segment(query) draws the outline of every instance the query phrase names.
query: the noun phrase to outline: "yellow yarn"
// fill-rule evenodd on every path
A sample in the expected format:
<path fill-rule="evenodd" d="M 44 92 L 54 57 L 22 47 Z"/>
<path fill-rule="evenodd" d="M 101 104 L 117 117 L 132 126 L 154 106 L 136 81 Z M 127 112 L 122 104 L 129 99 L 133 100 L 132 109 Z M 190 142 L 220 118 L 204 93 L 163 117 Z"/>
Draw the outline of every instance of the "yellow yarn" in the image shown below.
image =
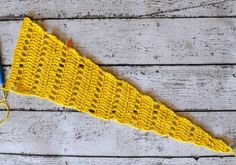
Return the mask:
<path fill-rule="evenodd" d="M 33 22 L 28 18 L 24 18 L 23 24 L 21 28 L 18 40 L 14 54 L 14 59 L 9 78 L 6 84 L 5 89 L 21 94 L 35 96 L 49 100 L 64 106 L 76 109 L 102 119 L 112 119 L 139 129 L 148 131 L 167 136 L 180 141 L 189 142 L 199 146 L 202 146 L 215 151 L 227 153 L 232 153 L 234 150 L 221 140 L 211 136 L 198 126 L 195 125 L 185 118 L 178 115 L 162 103 L 154 100 L 149 96 L 142 93 L 126 81 L 118 79 L 116 77 L 102 69 L 91 60 L 82 56 L 72 48 L 68 47 L 54 36 L 44 31 L 40 26 Z"/>
<path fill-rule="evenodd" d="M 5 89 L 1 87 L 0 90 L 4 91 L 3 92 L 3 95 L 1 99 L 0 100 L 0 106 L 2 106 L 6 109 L 6 113 L 3 119 L 1 120 L 0 121 L 0 126 L 5 124 L 10 114 L 10 109 L 7 103 L 6 102 L 7 95 L 7 91 L 5 91 Z"/>

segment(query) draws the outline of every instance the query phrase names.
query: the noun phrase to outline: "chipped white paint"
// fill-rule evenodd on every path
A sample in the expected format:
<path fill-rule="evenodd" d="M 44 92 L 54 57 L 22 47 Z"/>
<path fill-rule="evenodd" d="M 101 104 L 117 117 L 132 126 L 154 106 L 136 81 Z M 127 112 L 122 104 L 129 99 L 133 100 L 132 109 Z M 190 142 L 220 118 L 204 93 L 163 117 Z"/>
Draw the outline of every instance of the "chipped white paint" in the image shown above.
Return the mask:
<path fill-rule="evenodd" d="M 183 0 L 170 0 L 172 1 L 161 0 L 155 1 L 157 0 L 109 0 L 66 0 L 62 1 L 54 0 L 49 1 L 27 0 L 17 0 L 13 1 L 7 0 L 1 0 L 0 5 L 0 19 L 12 19 L 22 17 L 22 15 L 27 14 L 35 18 L 89 18 L 110 17 L 114 18 L 131 17 L 135 17 L 139 18 L 152 16 L 159 17 L 187 17 L 210 16 L 234 16 L 236 13 L 236 2 L 233 0 L 199 0 L 195 1 Z"/>
<path fill-rule="evenodd" d="M 13 111 L 6 125 L 1 128 L 0 145 L 1 143 L 0 153 L 27 153 L 66 155 L 89 155 L 93 156 L 97 155 L 110 156 L 187 156 L 214 155 L 220 155 L 220 154 L 188 143 L 184 143 L 172 140 L 166 137 L 162 137 L 153 133 L 150 133 L 134 129 L 128 126 L 119 124 L 114 121 L 104 121 L 83 113 L 73 112 L 57 112 L 29 111 L 25 112 Z M 236 115 L 232 112 L 214 112 L 210 113 L 206 112 L 195 112 L 187 113 L 182 112 L 181 114 L 191 119 L 196 123 L 200 123 L 200 125 L 213 134 L 218 137 L 223 137 L 230 143 L 236 141 L 236 129 L 235 125 Z"/>
<path fill-rule="evenodd" d="M 176 110 L 208 110 L 208 112 L 182 112 L 181 114 L 188 117 L 216 136 L 225 138 L 229 143 L 236 141 L 236 101 L 236 69 L 234 65 L 228 66 L 223 65 L 219 66 L 213 65 L 192 66 L 188 64 L 219 64 L 236 63 L 236 19 L 226 17 L 234 17 L 236 13 L 236 0 L 199 0 L 195 1 L 179 0 L 168 1 L 164 0 L 157 1 L 153 0 L 124 0 L 120 1 L 114 0 L 88 0 L 44 1 L 32 0 L 17 1 L 4 0 L 0 1 L 0 48 L 4 64 L 12 65 L 12 56 L 21 23 L 20 19 L 25 15 L 38 19 L 50 18 L 40 23 L 46 30 L 56 35 L 64 42 L 71 36 L 75 43 L 74 47 L 84 55 L 91 58 L 100 64 L 141 64 L 145 66 L 116 66 L 103 68 L 132 83 L 145 93 L 149 94 L 156 99 L 160 99 Z M 177 142 L 164 137 L 133 129 L 124 125 L 118 124 L 113 121 L 105 121 L 91 117 L 83 113 L 73 112 L 42 99 L 22 96 L 10 93 L 8 100 L 13 111 L 5 126 L 0 127 L 0 164 L 8 165 L 19 164 L 29 165 L 34 164 L 46 165 L 51 164 L 67 165 L 88 164 L 122 164 L 195 165 L 220 165 L 224 164 L 231 165 L 236 164 L 236 159 L 229 157 L 220 157 L 222 155 L 190 144 Z M 219 157 L 193 159 L 187 156 L 206 156 L 218 154 Z M 190 66 L 168 66 L 164 64 L 187 64 Z M 161 64 L 166 66 L 147 66 L 147 64 Z M 197 18 L 199 17 L 223 17 L 221 18 Z M 7 76 L 9 73 L 9 67 L 5 67 Z M 129 158 L 122 158 L 118 156 L 132 156 Z M 53 18 L 66 18 L 59 20 L 53 20 Z M 173 158 L 169 159 L 162 156 L 169 156 Z M 180 19 L 176 17 L 192 17 Z M 82 19 L 66 19 L 68 18 L 84 18 Z M 95 19 L 97 18 L 113 18 L 111 19 Z M 221 112 L 214 112 L 214 110 L 221 110 Z M 1 110 L 0 117 L 4 114 Z M 146 156 L 157 156 L 150 158 Z"/>
<path fill-rule="evenodd" d="M 70 38 L 73 39 L 75 43 L 74 47 L 84 55 L 93 59 L 100 64 L 190 64 L 229 63 L 236 63 L 236 58 L 235 54 L 236 50 L 236 19 L 209 19 L 202 19 L 197 19 L 145 19 L 123 20 L 119 19 L 111 20 L 48 20 L 40 23 L 46 30 L 54 34 L 64 41 Z M 21 21 L 4 21 L 0 23 L 0 38 L 3 56 L 5 64 L 11 64 L 13 51 L 17 38 L 21 24 Z"/>
<path fill-rule="evenodd" d="M 15 165 L 16 161 L 18 164 L 29 165 L 33 165 L 31 164 L 38 165 L 91 165 L 89 164 L 96 165 L 121 165 L 126 164 L 133 165 L 235 165 L 236 163 L 236 159 L 234 158 L 198 158 L 200 159 L 196 160 L 193 158 L 180 158 L 182 159 L 176 158 L 167 159 L 163 158 L 97 158 L 69 157 L 65 157 L 67 156 L 59 157 L 46 157 L 28 156 L 0 155 L 0 164 L 9 165 Z"/>

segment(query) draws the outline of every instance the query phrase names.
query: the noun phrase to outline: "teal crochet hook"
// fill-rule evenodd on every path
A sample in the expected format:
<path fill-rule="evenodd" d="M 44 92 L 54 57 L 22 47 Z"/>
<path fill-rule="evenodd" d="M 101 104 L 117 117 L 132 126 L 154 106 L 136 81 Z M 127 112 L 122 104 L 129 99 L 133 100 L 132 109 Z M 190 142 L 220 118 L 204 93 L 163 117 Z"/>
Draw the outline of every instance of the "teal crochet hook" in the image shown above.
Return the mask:
<path fill-rule="evenodd" d="M 2 120 L 0 120 L 0 125 L 6 124 L 5 123 L 9 116 L 10 112 L 10 110 L 8 104 L 6 102 L 7 95 L 7 91 L 4 90 L 4 84 L 5 82 L 3 70 L 1 57 L 0 59 L 0 86 L 3 88 L 1 88 L 3 92 L 3 95 L 1 99 L 0 100 L 0 105 L 4 107 L 5 107 L 7 112 Z"/>
<path fill-rule="evenodd" d="M 0 57 L 0 85 L 3 86 L 5 82 L 3 71 L 2 63 L 2 59 Z"/>

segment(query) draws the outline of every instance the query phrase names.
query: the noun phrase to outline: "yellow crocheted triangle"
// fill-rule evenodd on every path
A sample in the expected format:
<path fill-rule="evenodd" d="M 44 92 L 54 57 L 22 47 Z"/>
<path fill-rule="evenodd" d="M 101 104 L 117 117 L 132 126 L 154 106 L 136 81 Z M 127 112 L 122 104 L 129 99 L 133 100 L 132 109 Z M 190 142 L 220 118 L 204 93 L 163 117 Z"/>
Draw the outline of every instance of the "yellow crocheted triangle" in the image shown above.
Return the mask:
<path fill-rule="evenodd" d="M 35 96 L 49 100 L 64 106 L 76 109 L 102 119 L 112 119 L 139 129 L 148 131 L 167 136 L 180 141 L 192 143 L 199 146 L 202 146 L 215 151 L 227 153 L 232 153 L 234 150 L 221 140 L 213 137 L 198 126 L 195 125 L 187 119 L 178 115 L 173 111 L 163 104 L 154 100 L 149 96 L 142 93 L 126 81 L 118 79 L 111 74 L 105 71 L 89 59 L 82 56 L 72 48 L 69 48 L 54 36 L 44 31 L 40 26 L 33 22 L 29 18 L 25 18 L 22 25 L 14 54 L 14 59 L 9 78 L 5 86 L 6 90 L 12 91 L 21 94 Z"/>

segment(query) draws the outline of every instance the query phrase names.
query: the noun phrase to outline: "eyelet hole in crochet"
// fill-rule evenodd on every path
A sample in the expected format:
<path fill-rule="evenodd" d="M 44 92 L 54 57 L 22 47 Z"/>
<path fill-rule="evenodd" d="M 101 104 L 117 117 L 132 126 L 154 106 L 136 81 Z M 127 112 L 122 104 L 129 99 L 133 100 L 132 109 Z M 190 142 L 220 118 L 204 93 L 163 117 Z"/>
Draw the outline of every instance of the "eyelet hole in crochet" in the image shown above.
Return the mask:
<path fill-rule="evenodd" d="M 25 43 L 28 44 L 31 42 L 29 40 L 25 40 Z"/>
<path fill-rule="evenodd" d="M 124 84 L 120 81 L 118 81 L 117 84 L 118 86 L 122 86 Z"/>
<path fill-rule="evenodd" d="M 41 52 L 41 56 L 45 56 L 46 54 L 46 52 Z"/>
<path fill-rule="evenodd" d="M 155 110 L 154 109 L 153 114 L 157 114 L 159 113 Z"/>
<path fill-rule="evenodd" d="M 22 56 L 24 56 L 25 58 L 26 54 L 25 52 L 24 52 L 22 52 Z"/>
<path fill-rule="evenodd" d="M 99 82 L 97 83 L 100 88 L 102 85 L 102 84 L 103 83 Z"/>
<path fill-rule="evenodd" d="M 25 62 L 25 59 L 23 58 L 20 59 L 21 62 Z"/>
<path fill-rule="evenodd" d="M 20 71 L 19 69 L 18 74 L 22 74 L 23 73 L 21 69 Z"/>
<path fill-rule="evenodd" d="M 27 31 L 32 32 L 33 31 L 31 27 L 27 29 L 29 30 Z"/>
<path fill-rule="evenodd" d="M 154 104 L 154 108 L 157 109 L 161 108 L 160 107 L 160 105 L 158 104 Z"/>
<path fill-rule="evenodd" d="M 64 57 L 66 57 L 66 52 L 62 51 L 63 58 Z"/>
<path fill-rule="evenodd" d="M 175 125 L 177 125 L 177 122 L 175 121 L 171 122 Z"/>
<path fill-rule="evenodd" d="M 140 108 L 139 105 L 135 104 L 135 108 L 138 109 Z"/>
<path fill-rule="evenodd" d="M 54 89 L 59 89 L 59 86 L 55 84 L 54 87 Z"/>
<path fill-rule="evenodd" d="M 114 112 L 115 110 L 113 109 L 117 109 L 118 106 L 117 105 L 113 105 L 112 108 Z"/>
<path fill-rule="evenodd" d="M 26 51 L 29 49 L 27 48 L 29 47 L 25 46 L 22 48 Z"/>
<path fill-rule="evenodd" d="M 115 97 L 119 98 L 120 96 L 120 94 L 116 94 Z"/>
<path fill-rule="evenodd" d="M 79 67 L 83 69 L 84 67 L 84 65 L 83 64 L 79 64 Z"/>
<path fill-rule="evenodd" d="M 48 39 L 49 37 L 46 33 L 44 36 L 44 39 Z"/>
<path fill-rule="evenodd" d="M 81 82 L 77 81 L 76 80 L 75 85 L 79 86 L 81 84 L 79 83 Z M 79 87 L 74 87 L 77 88 Z"/>
<path fill-rule="evenodd" d="M 65 58 L 61 58 L 61 60 L 63 63 L 67 60 Z"/>
<path fill-rule="evenodd" d="M 61 75 L 57 73 L 56 76 L 56 77 L 61 78 L 62 76 Z"/>
<path fill-rule="evenodd" d="M 137 117 L 136 116 L 132 116 L 132 119 L 137 120 Z"/>
<path fill-rule="evenodd" d="M 121 92 L 121 89 L 119 88 L 115 90 L 117 91 L 115 92 Z"/>
<path fill-rule="evenodd" d="M 27 38 L 31 38 L 31 34 L 28 33 L 27 36 Z"/>
<path fill-rule="evenodd" d="M 59 64 L 60 67 L 64 68 L 64 64 Z"/>
<path fill-rule="evenodd" d="M 97 87 L 96 86 L 96 91 L 99 92 L 101 92 L 101 90 Z"/>
<path fill-rule="evenodd" d="M 138 114 L 138 111 L 137 110 L 133 110 L 134 115 L 135 114 Z"/>
<path fill-rule="evenodd" d="M 96 103 L 98 102 L 97 99 L 93 99 L 93 102 Z"/>
<path fill-rule="evenodd" d="M 90 114 L 91 113 L 95 113 L 95 110 L 93 109 L 89 109 Z"/>

